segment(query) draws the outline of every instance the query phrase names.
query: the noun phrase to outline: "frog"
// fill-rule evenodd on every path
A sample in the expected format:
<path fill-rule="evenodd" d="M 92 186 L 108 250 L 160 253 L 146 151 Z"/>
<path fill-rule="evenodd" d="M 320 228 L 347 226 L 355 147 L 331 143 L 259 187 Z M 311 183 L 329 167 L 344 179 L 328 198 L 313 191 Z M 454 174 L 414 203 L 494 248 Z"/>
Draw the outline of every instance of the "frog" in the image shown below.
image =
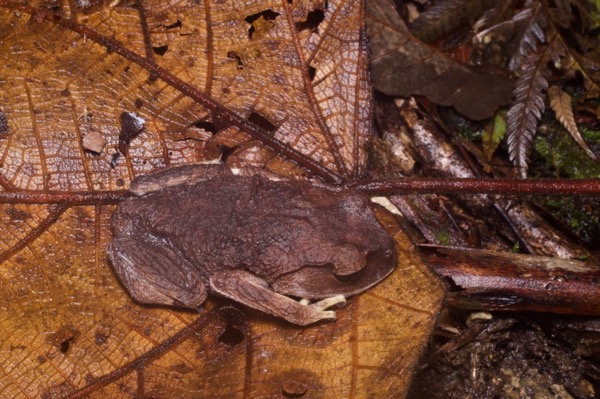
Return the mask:
<path fill-rule="evenodd" d="M 336 319 L 336 311 L 331 308 L 344 306 L 349 296 L 358 294 L 376 285 L 393 271 L 398 257 L 394 241 L 375 217 L 369 195 L 352 190 L 299 179 L 278 177 L 253 170 L 235 172 L 223 164 L 186 164 L 162 169 L 134 178 L 130 185 L 132 196 L 119 204 L 111 218 L 113 237 L 107 248 L 108 257 L 119 280 L 135 301 L 142 304 L 174 306 L 199 310 L 209 294 L 224 297 L 256 310 L 284 319 L 293 324 L 303 326 Z"/>

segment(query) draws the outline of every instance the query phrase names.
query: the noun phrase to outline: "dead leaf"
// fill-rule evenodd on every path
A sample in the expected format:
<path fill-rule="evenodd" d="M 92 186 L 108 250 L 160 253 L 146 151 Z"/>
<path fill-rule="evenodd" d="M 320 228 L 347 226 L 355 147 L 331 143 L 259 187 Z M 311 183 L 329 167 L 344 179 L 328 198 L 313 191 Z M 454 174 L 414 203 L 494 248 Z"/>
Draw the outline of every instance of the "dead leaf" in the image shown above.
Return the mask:
<path fill-rule="evenodd" d="M 171 164 L 205 160 L 206 134 L 221 135 L 229 129 L 243 136 L 236 150 L 249 149 L 245 159 L 290 164 L 290 160 L 256 145 L 255 137 L 293 160 L 303 159 L 305 165 L 319 165 L 339 176 L 360 176 L 367 156 L 363 146 L 371 134 L 371 105 L 365 41 L 361 21 L 363 3 L 349 0 L 239 3 L 182 1 L 175 5 L 156 1 L 120 2 L 42 2 L 38 5 L 0 0 L 0 76 L 0 102 L 9 134 L 0 140 L 0 190 L 24 196 L 40 192 L 66 198 L 60 205 L 0 204 L 0 297 L 2 322 L 0 396 L 7 397 L 214 397 L 278 397 L 282 394 L 311 397 L 404 397 L 413 366 L 424 348 L 439 309 L 443 289 L 422 265 L 390 216 L 380 216 L 399 246 L 400 262 L 394 274 L 373 290 L 352 299 L 350 305 L 338 312 L 338 322 L 301 329 L 248 310 L 218 310 L 224 302 L 212 299 L 202 315 L 175 309 L 138 306 L 118 283 L 106 257 L 113 205 L 76 205 L 67 200 L 80 191 L 99 198 L 108 190 L 124 190 L 134 176 Z M 129 138 L 128 155 L 115 158 L 124 121 L 119 118 L 125 111 L 145 120 L 143 129 Z M 82 138 L 96 131 L 108 141 L 100 155 L 85 150 Z"/>
<path fill-rule="evenodd" d="M 588 146 L 581 135 L 574 120 L 572 101 L 571 96 L 567 93 L 557 86 L 553 86 L 548 89 L 548 94 L 551 108 L 555 113 L 557 119 L 567 130 L 576 141 L 586 152 L 592 159 L 596 159 L 595 155 Z"/>
<path fill-rule="evenodd" d="M 457 27 L 466 22 L 472 24 L 484 11 L 497 5 L 497 2 L 492 0 L 445 0 L 447 1 L 438 2 L 426 11 L 421 14 L 411 25 L 411 30 L 415 36 L 426 42 L 430 42 L 447 34 Z"/>
<path fill-rule="evenodd" d="M 367 29 L 373 54 L 372 61 L 373 80 L 375 88 L 389 95 L 407 97 L 411 95 L 423 95 L 436 104 L 454 107 L 469 118 L 479 120 L 491 117 L 499 106 L 510 103 L 512 84 L 510 79 L 493 75 L 482 70 L 470 67 L 455 61 L 444 54 L 421 42 L 410 33 L 394 8 L 394 3 L 389 0 L 368 1 L 367 14 Z"/>

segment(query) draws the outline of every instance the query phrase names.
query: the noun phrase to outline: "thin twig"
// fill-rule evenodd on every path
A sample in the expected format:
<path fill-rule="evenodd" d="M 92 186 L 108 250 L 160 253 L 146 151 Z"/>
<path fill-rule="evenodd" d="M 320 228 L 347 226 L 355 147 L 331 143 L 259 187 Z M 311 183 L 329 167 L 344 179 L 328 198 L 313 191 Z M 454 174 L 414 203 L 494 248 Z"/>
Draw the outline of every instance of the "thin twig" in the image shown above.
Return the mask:
<path fill-rule="evenodd" d="M 370 195 L 395 195 L 425 193 L 470 193 L 516 195 L 530 194 L 543 195 L 600 196 L 600 179 L 572 179 L 568 180 L 558 179 L 492 179 L 470 178 L 405 178 L 400 179 L 377 181 L 357 181 L 349 183 L 346 187 L 365 192 Z"/>
<path fill-rule="evenodd" d="M 132 196 L 131 192 L 127 190 L 122 190 L 98 192 L 65 192 L 47 191 L 49 192 L 24 190 L 23 191 L 7 192 L 0 192 L 0 203 L 37 204 L 51 204 L 53 203 L 73 205 L 83 205 L 104 204 L 117 203 Z"/>

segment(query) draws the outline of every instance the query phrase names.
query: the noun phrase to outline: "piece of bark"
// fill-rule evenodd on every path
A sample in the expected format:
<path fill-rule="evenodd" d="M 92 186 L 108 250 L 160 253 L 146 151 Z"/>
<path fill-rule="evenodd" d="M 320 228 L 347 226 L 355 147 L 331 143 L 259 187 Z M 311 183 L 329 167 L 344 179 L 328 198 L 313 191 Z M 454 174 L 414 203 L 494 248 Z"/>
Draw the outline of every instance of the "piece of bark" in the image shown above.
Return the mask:
<path fill-rule="evenodd" d="M 436 273 L 444 278 L 450 285 L 446 302 L 452 306 L 471 309 L 525 311 L 539 311 L 566 314 L 589 315 L 600 315 L 600 265 L 595 261 L 583 261 L 480 250 L 446 247 L 421 247 L 424 260 Z"/>
<path fill-rule="evenodd" d="M 511 235 L 505 226 L 497 224 L 496 220 L 491 221 L 489 217 L 493 212 L 493 208 L 504 217 L 518 238 L 522 245 L 529 253 L 544 256 L 553 256 L 567 259 L 580 257 L 586 254 L 587 250 L 571 240 L 566 235 L 559 231 L 536 212 L 528 202 L 517 199 L 497 198 L 482 194 L 462 196 L 462 200 L 472 212 L 489 221 L 507 236 Z M 432 120 L 426 116 L 418 117 L 418 111 L 413 102 L 409 102 L 399 110 L 402 116 L 413 132 L 414 145 L 417 150 L 423 164 L 441 176 L 451 178 L 471 178 L 478 177 L 453 145 L 440 130 Z"/>

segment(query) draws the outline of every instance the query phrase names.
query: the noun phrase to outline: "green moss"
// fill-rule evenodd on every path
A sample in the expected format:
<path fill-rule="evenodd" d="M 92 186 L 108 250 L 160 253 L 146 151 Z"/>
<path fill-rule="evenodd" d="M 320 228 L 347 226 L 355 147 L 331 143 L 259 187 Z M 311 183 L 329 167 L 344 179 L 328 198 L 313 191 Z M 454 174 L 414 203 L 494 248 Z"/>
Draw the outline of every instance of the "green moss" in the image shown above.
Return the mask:
<path fill-rule="evenodd" d="M 439 231 L 437 235 L 438 244 L 441 245 L 452 245 L 452 240 L 450 235 L 445 231 Z"/>
<path fill-rule="evenodd" d="M 542 203 L 548 211 L 570 229 L 585 243 L 593 249 L 600 247 L 600 242 L 597 241 L 600 236 L 600 198 L 582 197 L 564 197 L 562 198 L 542 198 Z"/>
<path fill-rule="evenodd" d="M 538 177 L 549 178 L 553 177 L 568 178 L 600 178 L 600 164 L 589 157 L 566 131 L 557 123 L 547 123 L 545 131 L 538 134 L 534 144 L 534 150 L 532 154 L 530 177 Z M 538 203 L 546 209 L 566 227 L 575 234 L 592 249 L 600 247 L 598 240 L 600 236 L 600 198 L 584 197 L 562 197 L 558 198 L 537 198 Z M 600 147 L 600 130 L 590 130 L 580 126 L 581 134 L 592 149 Z"/>
<path fill-rule="evenodd" d="M 580 126 L 580 131 L 582 135 L 588 142 L 599 143 L 600 143 L 600 130 L 592 130 L 585 128 L 587 127 Z"/>
<path fill-rule="evenodd" d="M 482 122 L 473 121 L 467 118 L 450 107 L 440 110 L 440 115 L 451 129 L 467 140 L 474 142 L 480 141 L 484 130 L 484 126 Z"/>
<path fill-rule="evenodd" d="M 540 132 L 537 137 L 534 143 L 534 151 L 532 156 L 530 177 L 552 177 L 575 178 L 600 178 L 600 164 L 591 159 L 566 131 L 554 124 L 549 124 L 545 132 Z M 590 146 L 600 145 L 600 131 L 594 131 L 581 128 L 582 135 Z"/>

